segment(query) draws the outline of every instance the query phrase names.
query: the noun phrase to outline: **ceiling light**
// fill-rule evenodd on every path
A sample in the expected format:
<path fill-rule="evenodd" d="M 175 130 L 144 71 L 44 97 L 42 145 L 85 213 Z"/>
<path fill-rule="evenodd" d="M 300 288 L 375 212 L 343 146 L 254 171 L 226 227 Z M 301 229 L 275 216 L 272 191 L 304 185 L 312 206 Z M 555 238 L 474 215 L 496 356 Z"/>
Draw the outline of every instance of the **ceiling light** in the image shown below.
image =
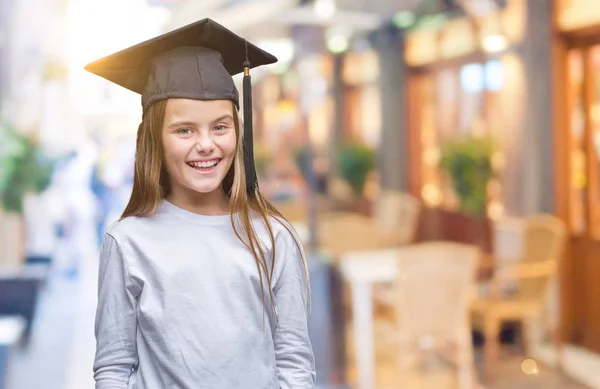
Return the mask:
<path fill-rule="evenodd" d="M 333 35 L 327 38 L 327 47 L 330 52 L 338 54 L 346 51 L 349 47 L 349 40 L 346 36 L 342 35 Z"/>
<path fill-rule="evenodd" d="M 335 14 L 336 10 L 336 6 L 334 0 L 315 0 L 314 5 L 314 11 L 317 18 L 322 19 L 328 19 L 332 18 Z"/>
<path fill-rule="evenodd" d="M 328 28 L 325 33 L 327 49 L 331 52 L 336 54 L 345 52 L 349 49 L 350 43 L 350 38 L 352 34 L 352 30 L 345 26 L 333 26 Z"/>
<path fill-rule="evenodd" d="M 508 42 L 505 36 L 501 34 L 495 34 L 493 35 L 489 35 L 484 38 L 482 44 L 484 50 L 489 53 L 495 53 L 500 52 L 504 50 L 508 47 Z"/>

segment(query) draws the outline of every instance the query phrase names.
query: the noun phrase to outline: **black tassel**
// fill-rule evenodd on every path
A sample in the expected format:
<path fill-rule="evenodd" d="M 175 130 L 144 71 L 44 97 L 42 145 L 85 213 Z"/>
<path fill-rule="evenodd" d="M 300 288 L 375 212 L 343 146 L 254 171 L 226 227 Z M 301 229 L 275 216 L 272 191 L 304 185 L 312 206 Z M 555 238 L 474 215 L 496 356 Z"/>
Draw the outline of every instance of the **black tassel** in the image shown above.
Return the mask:
<path fill-rule="evenodd" d="M 251 65 L 248 59 L 247 42 L 246 44 L 246 59 L 243 65 L 244 69 L 243 86 L 243 99 L 244 121 L 244 127 L 243 144 L 247 194 L 251 197 L 254 197 L 255 193 L 258 189 L 258 181 L 255 167 L 253 149 L 253 121 L 252 98 L 252 94 L 250 70 Z"/>

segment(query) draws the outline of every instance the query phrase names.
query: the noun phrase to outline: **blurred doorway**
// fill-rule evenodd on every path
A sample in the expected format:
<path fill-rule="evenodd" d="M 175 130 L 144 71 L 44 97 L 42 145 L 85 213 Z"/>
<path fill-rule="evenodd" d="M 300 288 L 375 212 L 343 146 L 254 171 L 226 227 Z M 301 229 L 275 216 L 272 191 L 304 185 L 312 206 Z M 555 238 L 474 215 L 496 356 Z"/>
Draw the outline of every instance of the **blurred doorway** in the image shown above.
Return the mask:
<path fill-rule="evenodd" d="M 563 107 L 559 107 L 556 146 L 559 157 L 556 168 L 559 176 L 557 191 L 557 198 L 563 204 L 557 204 L 558 211 L 568 222 L 570 233 L 570 245 L 564 269 L 562 282 L 563 336 L 565 340 L 583 346 L 596 352 L 600 352 L 600 311 L 597 307 L 598 296 L 600 296 L 600 30 L 592 40 L 588 34 L 585 39 L 578 37 L 568 37 L 561 48 L 558 66 L 562 71 L 557 74 L 558 80 L 556 91 L 557 101 L 563 101 Z M 561 90 L 560 85 L 564 85 L 565 89 Z"/>

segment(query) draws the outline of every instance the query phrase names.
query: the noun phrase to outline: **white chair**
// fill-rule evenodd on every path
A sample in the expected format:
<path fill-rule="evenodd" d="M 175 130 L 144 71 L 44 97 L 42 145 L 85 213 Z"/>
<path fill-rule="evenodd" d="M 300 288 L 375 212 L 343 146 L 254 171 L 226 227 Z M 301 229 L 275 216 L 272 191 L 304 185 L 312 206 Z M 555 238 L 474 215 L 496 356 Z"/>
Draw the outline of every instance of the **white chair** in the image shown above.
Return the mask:
<path fill-rule="evenodd" d="M 448 242 L 428 242 L 404 248 L 398 258 L 398 269 L 395 283 L 395 340 L 398 357 L 400 378 L 409 377 L 415 362 L 420 360 L 423 352 L 442 352 L 449 349 L 454 351 L 449 355 L 451 361 L 456 364 L 458 382 L 461 389 L 476 388 L 474 371 L 473 352 L 469 311 L 474 294 L 477 264 L 481 255 L 479 248 L 471 245 Z"/>
<path fill-rule="evenodd" d="M 420 201 L 415 197 L 410 194 L 391 190 L 381 191 L 377 202 L 374 203 L 374 216 L 383 232 L 390 236 L 390 244 L 396 246 L 404 246 L 413 243 L 416 238 L 419 222 L 421 207 Z M 379 316 L 385 316 L 389 314 L 391 307 L 386 304 L 387 299 L 386 297 L 390 292 L 390 285 L 382 284 L 374 285 L 373 291 L 375 303 L 375 310 Z"/>
<path fill-rule="evenodd" d="M 523 248 L 523 236 L 525 229 L 525 220 L 520 218 L 510 217 L 506 217 L 496 220 L 493 224 L 493 233 L 494 249 L 493 253 L 496 266 L 500 266 L 514 264 L 517 259 L 520 258 Z"/>
<path fill-rule="evenodd" d="M 342 209 L 349 204 L 355 199 L 355 195 L 353 191 L 351 186 L 344 179 L 337 177 L 333 177 L 330 181 L 328 187 L 328 194 L 337 209 Z"/>
<path fill-rule="evenodd" d="M 419 200 L 410 194 L 396 191 L 385 190 L 381 192 L 378 200 L 375 204 L 374 214 L 376 219 L 382 228 L 393 233 L 396 245 L 404 245 L 412 243 L 416 237 L 418 227 L 421 205 Z"/>
<path fill-rule="evenodd" d="M 561 347 L 558 323 L 549 324 L 547 300 L 550 288 L 558 273 L 558 269 L 567 238 L 567 229 L 563 221 L 553 215 L 541 214 L 527 217 L 523 222 L 521 239 L 522 245 L 518 258 L 509 261 L 505 259 L 496 268 L 486 293 L 479 296 L 472 303 L 472 318 L 474 327 L 482 331 L 485 337 L 484 356 L 484 367 L 486 379 L 491 380 L 496 377 L 499 352 L 498 334 L 504 322 L 515 321 L 523 324 L 525 353 L 530 354 L 535 345 L 536 322 L 545 321 L 556 348 L 557 362 L 560 367 L 561 357 Z"/>

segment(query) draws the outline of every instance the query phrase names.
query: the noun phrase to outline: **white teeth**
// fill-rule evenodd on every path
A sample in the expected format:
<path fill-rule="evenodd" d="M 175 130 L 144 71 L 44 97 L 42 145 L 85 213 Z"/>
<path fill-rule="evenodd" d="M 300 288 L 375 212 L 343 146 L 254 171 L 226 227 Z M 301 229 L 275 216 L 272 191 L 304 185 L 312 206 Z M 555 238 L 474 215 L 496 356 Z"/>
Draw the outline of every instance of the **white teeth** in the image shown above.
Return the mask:
<path fill-rule="evenodd" d="M 214 166 L 217 164 L 218 160 L 211 160 L 213 161 L 203 162 L 191 162 L 191 165 L 196 168 L 201 167 L 205 168 Z"/>

